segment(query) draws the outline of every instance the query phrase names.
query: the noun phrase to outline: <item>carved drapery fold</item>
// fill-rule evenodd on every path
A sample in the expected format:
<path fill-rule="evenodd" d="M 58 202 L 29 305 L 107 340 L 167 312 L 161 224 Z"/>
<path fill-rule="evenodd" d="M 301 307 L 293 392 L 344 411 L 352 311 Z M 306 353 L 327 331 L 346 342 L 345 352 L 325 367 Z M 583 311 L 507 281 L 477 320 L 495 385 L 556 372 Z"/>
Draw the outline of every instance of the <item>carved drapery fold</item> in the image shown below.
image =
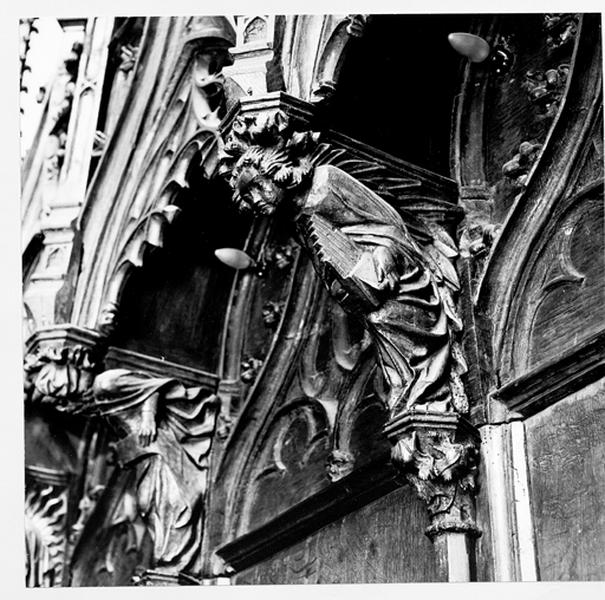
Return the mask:
<path fill-rule="evenodd" d="M 201 572 L 200 556 L 209 451 L 214 434 L 218 404 L 217 397 L 202 387 L 186 388 L 177 380 L 124 369 L 110 369 L 95 377 L 92 397 L 78 408 L 78 413 L 92 418 L 101 417 L 108 422 L 116 437 L 115 456 L 118 466 L 111 481 L 99 501 L 100 510 L 89 517 L 100 539 L 100 555 L 93 557 L 95 551 L 86 535 L 76 551 L 73 567 L 76 585 L 89 585 L 105 572 L 111 576 L 116 568 L 107 568 L 107 560 L 115 560 L 114 553 L 133 553 L 133 559 L 141 561 L 134 580 L 138 585 L 182 584 L 181 578 L 192 580 Z M 115 528 L 120 523 L 132 541 L 122 548 L 121 531 Z"/>

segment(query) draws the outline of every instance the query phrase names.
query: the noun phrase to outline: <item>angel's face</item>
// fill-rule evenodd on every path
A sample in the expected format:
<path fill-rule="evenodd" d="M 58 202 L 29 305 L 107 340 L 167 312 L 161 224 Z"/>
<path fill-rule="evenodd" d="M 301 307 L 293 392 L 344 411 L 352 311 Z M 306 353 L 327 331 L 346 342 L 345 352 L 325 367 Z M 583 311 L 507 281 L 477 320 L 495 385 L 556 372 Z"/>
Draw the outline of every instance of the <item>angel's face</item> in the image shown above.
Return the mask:
<path fill-rule="evenodd" d="M 272 216 L 284 198 L 284 190 L 268 177 L 262 175 L 256 171 L 248 170 L 238 178 L 236 185 L 236 200 L 255 214 L 266 216 Z"/>

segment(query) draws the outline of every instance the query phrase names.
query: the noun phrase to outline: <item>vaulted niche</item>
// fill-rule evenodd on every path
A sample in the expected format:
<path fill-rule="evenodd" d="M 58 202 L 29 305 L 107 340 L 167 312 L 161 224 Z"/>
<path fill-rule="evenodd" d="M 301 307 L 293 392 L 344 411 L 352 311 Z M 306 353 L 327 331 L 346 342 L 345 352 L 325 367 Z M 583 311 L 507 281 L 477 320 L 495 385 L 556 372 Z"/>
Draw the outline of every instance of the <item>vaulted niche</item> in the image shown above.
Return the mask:
<path fill-rule="evenodd" d="M 150 355 L 209 372 L 216 372 L 218 367 L 223 324 L 234 274 L 234 270 L 220 263 L 214 256 L 214 249 L 222 247 L 242 247 L 249 224 L 235 213 L 220 183 L 203 182 L 188 190 L 183 190 L 175 203 L 182 210 L 165 232 L 164 248 L 147 248 L 142 268 L 134 270 L 127 282 L 123 293 L 117 329 L 112 344 L 119 347 Z"/>
<path fill-rule="evenodd" d="M 329 126 L 352 137 L 407 161 L 445 176 L 450 176 L 449 152 L 452 110 L 461 79 L 463 62 L 446 41 L 448 34 L 455 31 L 469 31 L 471 15 L 374 15 L 369 21 L 363 36 L 350 42 L 332 104 L 328 109 Z"/>

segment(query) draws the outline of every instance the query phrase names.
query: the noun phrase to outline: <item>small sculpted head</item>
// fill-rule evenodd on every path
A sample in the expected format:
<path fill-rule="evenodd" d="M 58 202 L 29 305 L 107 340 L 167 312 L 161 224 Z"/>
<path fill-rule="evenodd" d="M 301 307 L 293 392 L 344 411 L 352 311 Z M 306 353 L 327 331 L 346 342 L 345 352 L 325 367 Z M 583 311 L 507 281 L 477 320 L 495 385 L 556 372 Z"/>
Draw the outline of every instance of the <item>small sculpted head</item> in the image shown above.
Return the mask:
<path fill-rule="evenodd" d="M 259 117 L 241 117 L 236 120 L 224 146 L 220 159 L 219 173 L 227 179 L 233 190 L 233 201 L 242 212 L 251 212 L 256 215 L 271 216 L 286 201 L 294 196 L 297 190 L 311 177 L 313 170 L 313 152 L 317 148 L 318 134 L 311 132 L 294 132 L 285 113 L 279 111 L 263 119 Z"/>
<path fill-rule="evenodd" d="M 285 189 L 279 186 L 271 177 L 262 174 L 259 170 L 252 167 L 246 167 L 235 181 L 235 185 L 233 197 L 234 201 L 239 208 L 246 211 L 247 210 L 259 215 L 270 216 L 274 214 L 284 199 Z"/>
<path fill-rule="evenodd" d="M 108 336 L 113 333 L 117 325 L 118 307 L 117 303 L 113 301 L 110 301 L 105 304 L 101 310 L 97 320 L 97 328 L 103 335 Z"/>

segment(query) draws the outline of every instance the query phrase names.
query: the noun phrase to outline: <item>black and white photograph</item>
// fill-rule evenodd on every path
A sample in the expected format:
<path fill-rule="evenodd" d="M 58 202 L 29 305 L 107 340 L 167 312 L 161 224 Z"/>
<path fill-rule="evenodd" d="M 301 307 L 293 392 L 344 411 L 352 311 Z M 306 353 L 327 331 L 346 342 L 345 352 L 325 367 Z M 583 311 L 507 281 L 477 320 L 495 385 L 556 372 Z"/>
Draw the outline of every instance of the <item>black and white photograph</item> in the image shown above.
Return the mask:
<path fill-rule="evenodd" d="M 596 582 L 605 580 L 605 270 L 602 15 L 598 12 L 513 12 L 486 5 L 486 12 L 401 12 L 405 5 L 374 13 L 369 2 L 365 13 L 264 14 L 220 14 L 221 4 L 202 3 L 191 14 L 111 16 L 73 5 L 70 16 L 19 15 L 19 84 L 11 76 L 5 87 L 19 90 L 20 277 L 21 340 L 12 352 L 22 361 L 22 394 L 4 393 L 22 425 L 24 468 L 19 451 L 11 454 L 24 486 L 24 512 L 10 516 L 24 525 L 24 588 L 311 585 L 417 583 Z"/>

